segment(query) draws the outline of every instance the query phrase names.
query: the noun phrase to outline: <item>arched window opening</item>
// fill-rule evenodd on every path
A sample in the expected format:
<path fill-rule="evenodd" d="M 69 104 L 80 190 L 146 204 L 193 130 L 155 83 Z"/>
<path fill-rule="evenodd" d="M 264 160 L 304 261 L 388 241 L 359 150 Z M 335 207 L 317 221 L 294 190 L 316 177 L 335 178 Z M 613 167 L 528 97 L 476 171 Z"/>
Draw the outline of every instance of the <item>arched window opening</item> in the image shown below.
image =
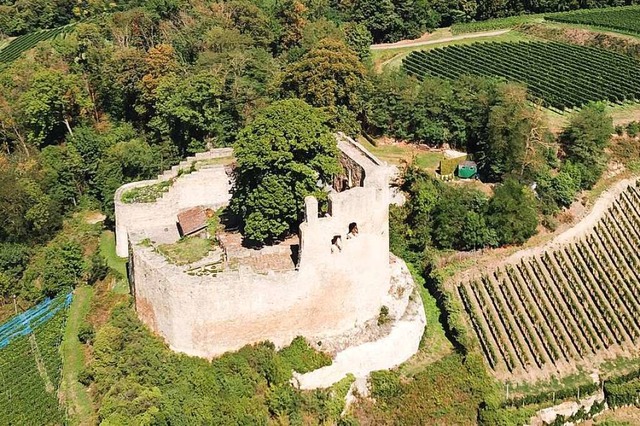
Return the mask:
<path fill-rule="evenodd" d="M 353 222 L 349 224 L 348 228 L 348 232 L 347 237 L 348 239 L 352 238 L 357 237 L 359 232 L 358 227 L 356 222 Z"/>
<path fill-rule="evenodd" d="M 342 244 L 341 237 L 340 235 L 335 235 L 331 240 L 331 253 L 336 253 L 341 252 L 342 248 Z"/>

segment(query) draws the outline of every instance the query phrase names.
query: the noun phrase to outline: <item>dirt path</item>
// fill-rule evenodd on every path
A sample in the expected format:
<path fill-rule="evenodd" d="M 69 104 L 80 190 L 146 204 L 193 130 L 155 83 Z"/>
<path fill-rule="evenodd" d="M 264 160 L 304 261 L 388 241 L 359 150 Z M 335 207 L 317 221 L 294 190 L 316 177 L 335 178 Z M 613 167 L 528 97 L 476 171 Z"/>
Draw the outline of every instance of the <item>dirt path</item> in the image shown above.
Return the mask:
<path fill-rule="evenodd" d="M 630 185 L 636 182 L 637 178 L 633 177 L 620 180 L 599 196 L 589 211 L 579 215 L 578 220 L 574 225 L 557 233 L 550 239 L 543 240 L 538 244 L 510 252 L 504 249 L 485 250 L 483 255 L 475 259 L 476 266 L 462 270 L 454 276 L 450 278 L 449 282 L 456 283 L 463 281 L 468 281 L 480 273 L 496 269 L 507 264 L 515 264 L 524 258 L 529 258 L 543 254 L 547 251 L 553 251 L 579 239 L 590 231 L 606 213 L 608 209 L 625 190 Z"/>
<path fill-rule="evenodd" d="M 482 32 L 466 34 L 430 40 L 429 39 L 405 40 L 394 43 L 376 44 L 370 46 L 371 50 L 385 50 L 401 48 L 416 47 L 433 44 L 442 43 L 460 40 L 478 38 L 499 36 L 507 33 L 511 31 L 509 28 L 504 30 L 500 30 L 487 32 Z"/>

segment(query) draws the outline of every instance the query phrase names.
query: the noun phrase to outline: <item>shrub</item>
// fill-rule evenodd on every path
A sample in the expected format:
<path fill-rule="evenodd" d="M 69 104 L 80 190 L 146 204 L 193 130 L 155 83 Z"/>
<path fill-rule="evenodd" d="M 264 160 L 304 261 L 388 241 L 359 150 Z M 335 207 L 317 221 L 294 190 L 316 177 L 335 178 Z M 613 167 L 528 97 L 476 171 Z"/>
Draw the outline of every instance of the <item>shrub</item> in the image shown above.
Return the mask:
<path fill-rule="evenodd" d="M 390 320 L 389 315 L 389 309 L 388 307 L 383 305 L 380 309 L 380 312 L 378 316 L 377 323 L 378 326 L 381 326 L 385 324 Z"/>
<path fill-rule="evenodd" d="M 635 138 L 639 133 L 640 135 L 640 122 L 633 121 L 628 124 L 626 128 L 628 136 Z"/>
<path fill-rule="evenodd" d="M 376 371 L 372 373 L 370 379 L 372 390 L 372 396 L 377 399 L 382 399 L 386 400 L 400 396 L 402 392 L 402 387 L 400 381 L 400 377 L 398 373 L 391 371 L 382 370 L 380 371 Z"/>
<path fill-rule="evenodd" d="M 78 382 L 84 385 L 85 386 L 89 386 L 94 380 L 94 375 L 93 371 L 89 368 L 83 368 L 78 374 Z"/>
<path fill-rule="evenodd" d="M 106 261 L 99 251 L 97 251 L 91 256 L 89 275 L 87 281 L 90 285 L 102 280 L 105 278 L 109 271 L 109 267 L 106 263 Z"/>
<path fill-rule="evenodd" d="M 133 188 L 123 193 L 121 197 L 121 201 L 126 204 L 141 203 L 152 203 L 162 196 L 162 194 L 168 191 L 172 185 L 174 181 L 172 178 L 171 180 L 163 181 L 151 185 Z"/>
<path fill-rule="evenodd" d="M 331 364 L 332 360 L 330 356 L 324 353 L 317 351 L 310 347 L 306 340 L 301 336 L 297 336 L 289 346 L 282 349 L 279 353 L 282 358 L 290 365 L 293 370 L 299 373 L 306 373 Z"/>
<path fill-rule="evenodd" d="M 301 408 L 302 404 L 302 399 L 299 393 L 296 392 L 295 389 L 287 384 L 270 388 L 266 399 L 267 405 L 271 414 L 276 416 L 291 415 L 298 412 Z"/>
<path fill-rule="evenodd" d="M 95 330 L 91 324 L 85 322 L 85 323 L 81 324 L 79 329 L 78 336 L 77 336 L 79 341 L 84 344 L 93 342 L 95 335 Z"/>
<path fill-rule="evenodd" d="M 60 293 L 63 289 L 73 288 L 79 281 L 85 270 L 85 266 L 83 249 L 81 245 L 74 241 L 64 241 L 53 244 L 46 248 L 44 256 L 45 260 L 42 272 L 43 285 L 42 288 L 43 292 L 46 296 L 53 297 Z"/>

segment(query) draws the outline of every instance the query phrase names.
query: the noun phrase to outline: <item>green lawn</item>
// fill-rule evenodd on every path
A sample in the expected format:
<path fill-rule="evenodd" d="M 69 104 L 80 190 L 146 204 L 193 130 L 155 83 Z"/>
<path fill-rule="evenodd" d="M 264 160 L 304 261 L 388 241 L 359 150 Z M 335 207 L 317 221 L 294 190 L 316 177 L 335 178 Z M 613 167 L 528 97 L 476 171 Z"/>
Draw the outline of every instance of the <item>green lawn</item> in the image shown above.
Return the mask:
<path fill-rule="evenodd" d="M 127 276 L 127 259 L 118 257 L 116 253 L 116 247 L 115 234 L 111 231 L 104 231 L 101 236 L 100 241 L 100 246 L 99 246 L 101 255 L 105 258 L 108 266 L 120 275 L 117 280 L 115 285 L 112 290 L 117 293 L 124 294 L 129 293 L 129 286 Z"/>
<path fill-rule="evenodd" d="M 84 286 L 76 289 L 69 311 L 61 349 L 63 360 L 63 365 L 61 389 L 67 409 L 69 424 L 76 425 L 90 425 L 95 424 L 93 404 L 87 390 L 78 380 L 78 375 L 84 368 L 85 362 L 84 349 L 77 337 L 80 326 L 87 316 L 94 293 L 94 287 Z"/>
<path fill-rule="evenodd" d="M 417 146 L 409 145 L 386 145 L 374 146 L 361 136 L 358 140 L 364 147 L 380 159 L 394 165 L 400 165 L 404 162 L 415 165 L 426 170 L 435 171 L 439 165 L 439 163 L 443 156 L 442 152 L 432 152 L 419 149 Z"/>
<path fill-rule="evenodd" d="M 179 265 L 191 264 L 205 257 L 212 248 L 212 241 L 208 239 L 197 237 L 186 237 L 172 244 L 162 244 L 157 246 L 157 250 L 167 258 L 172 263 Z"/>

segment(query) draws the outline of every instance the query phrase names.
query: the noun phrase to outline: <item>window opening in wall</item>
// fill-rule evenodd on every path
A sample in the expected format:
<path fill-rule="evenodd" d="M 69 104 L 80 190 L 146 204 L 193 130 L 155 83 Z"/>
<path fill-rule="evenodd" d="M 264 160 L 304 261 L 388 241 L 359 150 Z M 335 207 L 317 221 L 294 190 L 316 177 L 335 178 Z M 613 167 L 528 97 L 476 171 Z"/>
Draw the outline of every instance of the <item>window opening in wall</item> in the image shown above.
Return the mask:
<path fill-rule="evenodd" d="M 349 224 L 348 230 L 347 239 L 353 238 L 357 236 L 359 231 L 358 232 L 358 227 L 356 222 L 353 222 Z"/>
<path fill-rule="evenodd" d="M 291 259 L 294 265 L 295 269 L 297 269 L 299 265 L 300 251 L 300 244 L 290 245 L 291 255 Z"/>
<path fill-rule="evenodd" d="M 339 235 L 335 235 L 331 240 L 331 253 L 336 253 L 341 251 L 342 249 L 342 245 L 341 236 Z"/>

